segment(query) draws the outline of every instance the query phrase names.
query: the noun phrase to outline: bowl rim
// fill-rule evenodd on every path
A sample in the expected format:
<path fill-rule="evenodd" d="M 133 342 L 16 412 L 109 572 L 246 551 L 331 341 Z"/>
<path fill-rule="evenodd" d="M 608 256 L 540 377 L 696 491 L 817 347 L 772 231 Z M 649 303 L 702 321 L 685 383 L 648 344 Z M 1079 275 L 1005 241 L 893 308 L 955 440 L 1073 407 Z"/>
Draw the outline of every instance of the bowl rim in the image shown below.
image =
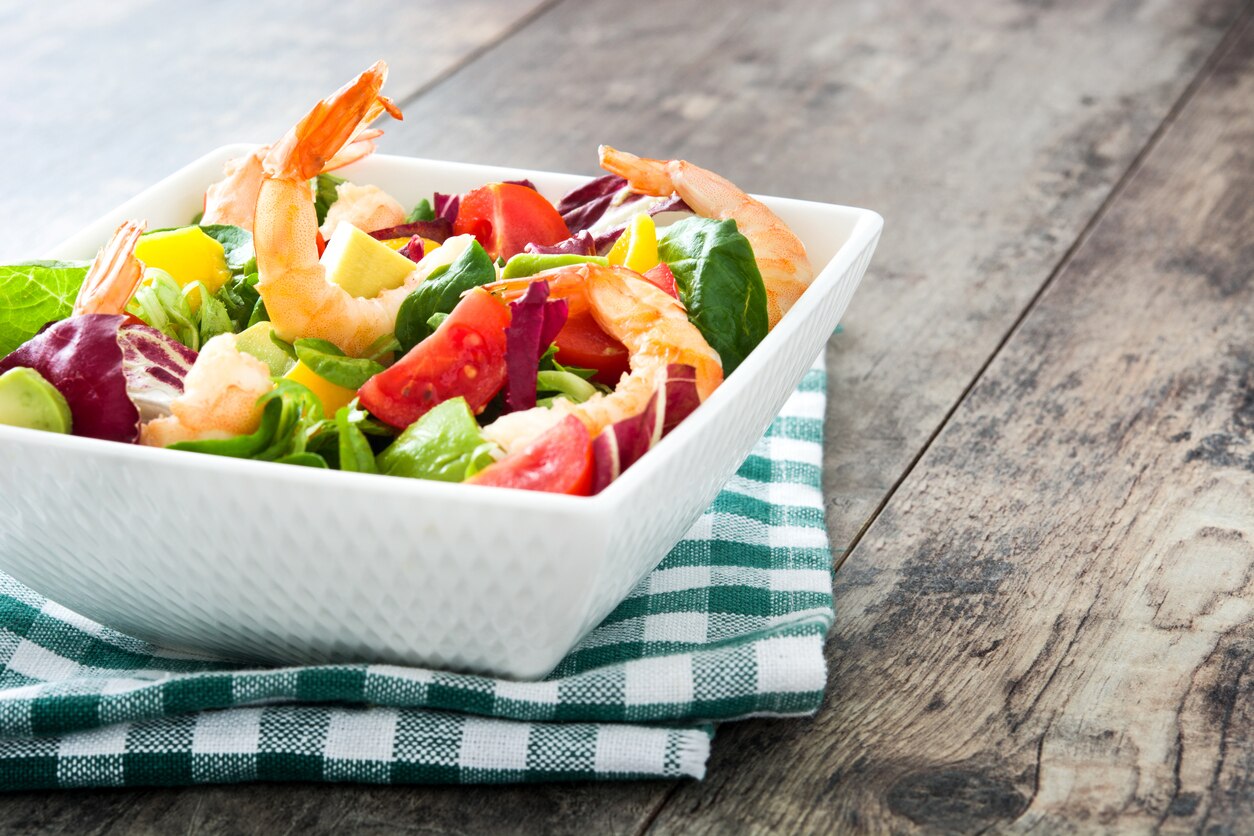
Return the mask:
<path fill-rule="evenodd" d="M 606 515 L 627 501 L 628 496 L 643 488 L 655 469 L 685 446 L 685 441 L 704 431 L 722 409 L 729 408 L 748 387 L 756 369 L 769 363 L 776 346 L 786 343 L 791 333 L 802 327 L 803 316 L 786 314 L 742 363 L 706 401 L 628 470 L 595 496 L 572 496 L 498 487 L 401 478 L 386 479 L 370 474 L 297 467 L 274 467 L 274 463 L 125 444 L 98 439 L 41 432 L 24 428 L 0 426 L 0 441 L 35 443 L 59 450 L 86 451 L 117 458 L 154 456 L 172 466 L 217 469 L 220 473 L 286 482 L 307 482 L 331 478 L 336 485 L 360 491 L 387 491 L 429 501 L 468 496 L 448 491 L 478 490 L 478 495 L 494 504 L 512 505 L 516 510 Z M 849 236 L 827 262 L 816 268 L 815 279 L 789 314 L 823 297 L 828 285 L 834 285 L 882 230 L 883 218 L 872 210 L 842 205 L 754 194 L 769 205 L 785 205 L 801 209 L 839 210 L 855 218 Z M 98 247 L 99 229 L 113 225 L 175 180 L 211 163 L 254 150 L 258 143 L 232 143 L 211 150 L 103 214 L 52 248 L 49 258 L 67 258 L 68 254 Z M 383 164 L 419 162 L 469 174 L 490 169 L 540 178 L 589 176 L 497 165 L 458 162 L 391 154 L 374 154 L 369 159 Z"/>

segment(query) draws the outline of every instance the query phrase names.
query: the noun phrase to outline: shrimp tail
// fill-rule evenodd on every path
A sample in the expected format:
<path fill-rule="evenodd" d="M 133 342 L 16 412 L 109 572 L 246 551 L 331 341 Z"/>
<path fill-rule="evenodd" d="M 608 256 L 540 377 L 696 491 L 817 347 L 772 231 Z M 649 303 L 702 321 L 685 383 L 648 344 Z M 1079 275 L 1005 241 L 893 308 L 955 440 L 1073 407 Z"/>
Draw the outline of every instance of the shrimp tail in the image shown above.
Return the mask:
<path fill-rule="evenodd" d="M 403 118 L 399 109 L 379 92 L 387 76 L 386 62 L 378 61 L 346 85 L 318 103 L 277 143 L 271 148 L 263 163 L 266 176 L 278 179 L 306 180 L 327 169 L 328 165 L 338 167 L 360 158 L 373 150 L 373 139 L 379 135 L 366 129 L 370 122 L 385 112 L 397 119 Z"/>
<path fill-rule="evenodd" d="M 601 167 L 609 172 L 625 178 L 634 191 L 651 196 L 669 196 L 676 191 L 669 172 L 669 161 L 639 157 L 603 144 L 598 147 L 598 154 Z"/>
<path fill-rule="evenodd" d="M 126 220 L 117 229 L 112 237 L 99 252 L 87 273 L 72 309 L 74 315 L 90 313 L 121 314 L 142 278 L 142 266 L 134 254 L 136 244 L 146 228 L 146 222 L 138 220 Z"/>

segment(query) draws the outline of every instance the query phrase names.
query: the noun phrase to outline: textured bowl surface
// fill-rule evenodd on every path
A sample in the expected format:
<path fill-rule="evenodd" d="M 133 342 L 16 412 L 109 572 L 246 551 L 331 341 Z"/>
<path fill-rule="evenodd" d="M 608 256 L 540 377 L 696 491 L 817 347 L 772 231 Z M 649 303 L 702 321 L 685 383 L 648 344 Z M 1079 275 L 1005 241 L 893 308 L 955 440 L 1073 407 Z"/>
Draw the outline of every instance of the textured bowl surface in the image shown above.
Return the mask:
<path fill-rule="evenodd" d="M 697 519 L 767 427 L 837 324 L 871 258 L 883 221 L 872 211 L 793 200 L 763 198 L 804 239 L 818 274 L 813 284 L 791 311 L 727 381 L 688 419 L 598 497 L 581 498 L 318 470 L 160 450 L 0 426 L 0 569 L 63 605 L 137 637 L 182 650 L 268 663 L 383 662 L 473 671 L 517 679 L 541 678 L 651 570 Z M 56 258 L 91 258 L 122 218 L 144 218 L 151 228 L 186 224 L 226 160 L 251 146 L 220 148 L 150 188 L 46 255 Z M 553 200 L 586 177 L 375 155 L 342 172 L 356 182 L 380 185 L 407 205 L 435 191 L 457 193 L 489 181 L 528 177 Z"/>

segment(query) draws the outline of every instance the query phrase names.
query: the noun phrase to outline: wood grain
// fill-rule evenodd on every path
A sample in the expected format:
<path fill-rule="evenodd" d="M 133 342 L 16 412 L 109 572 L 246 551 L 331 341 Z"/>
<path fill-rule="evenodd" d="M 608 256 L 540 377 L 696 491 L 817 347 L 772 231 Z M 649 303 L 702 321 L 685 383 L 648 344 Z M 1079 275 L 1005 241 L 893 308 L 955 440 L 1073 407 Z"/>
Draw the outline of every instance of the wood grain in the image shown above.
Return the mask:
<path fill-rule="evenodd" d="M 1179 830 L 1222 833 L 1247 831 L 1254 808 L 1254 723 L 1250 669 L 1254 654 L 1254 208 L 1254 28 L 1246 24 L 1224 49 L 1223 57 L 958 410 L 837 576 L 837 636 L 831 647 L 832 695 L 817 724 L 758 724 L 728 731 L 705 784 L 684 786 L 657 820 L 657 832 L 721 832 L 727 829 L 981 830 L 1057 832 Z"/>
<path fill-rule="evenodd" d="M 757 191 L 871 206 L 889 218 L 884 243 L 835 347 L 829 427 L 829 520 L 837 549 L 850 543 L 929 439 L 1190 82 L 1234 18 L 1237 0 L 1075 3 L 780 2 L 712 7 L 694 0 L 652 4 L 563 2 L 407 105 L 405 123 L 391 126 L 383 148 L 396 153 L 591 172 L 593 149 L 602 140 L 653 155 L 683 154 Z M 423 829 L 436 831 L 627 832 L 650 824 L 672 784 L 437 789 L 387 789 L 301 785 L 15 795 L 0 805 L 0 827 L 17 830 L 165 832 L 182 826 L 202 832 Z M 750 723 L 721 731 L 707 785 L 687 785 L 658 820 L 661 825 L 722 829 L 751 825 L 789 829 L 867 822 L 859 802 L 834 813 L 833 800 L 861 767 L 856 756 L 838 769 L 825 761 L 833 748 L 858 746 L 847 714 L 828 711 L 817 723 Z M 203 65 L 233 66 L 232 94 L 254 103 L 295 96 L 281 88 L 343 58 L 351 70 L 381 52 L 393 59 L 392 91 L 401 94 L 401 50 L 413 60 L 461 41 L 461 25 L 484 25 L 471 14 L 449 20 L 428 41 L 420 10 L 403 19 L 367 14 L 373 28 L 342 55 L 310 54 L 359 23 L 347 10 L 330 26 L 273 20 L 273 11 L 239 5 L 243 33 L 214 35 L 222 59 L 195 45 L 169 59 L 185 79 L 200 79 Z M 33 167 L 18 192 L 32 197 L 26 213 L 62 214 L 112 188 L 88 217 L 169 170 L 144 168 L 168 143 L 157 114 L 137 94 L 125 111 L 93 115 L 90 99 L 65 99 L 91 144 L 44 132 L 64 115 L 29 128 L 17 150 L 92 154 L 87 174 L 67 168 L 68 155 Z M 840 660 L 868 640 L 846 598 L 853 587 L 896 596 L 895 644 L 909 646 L 911 597 L 946 587 L 952 566 L 919 562 L 909 586 L 898 589 L 892 573 L 844 580 L 832 686 L 836 707 L 846 692 L 870 693 L 855 680 L 867 670 Z M 229 105 L 186 105 L 188 144 L 207 131 L 203 149 L 250 136 Z M 86 78 L 87 65 L 58 70 L 67 42 L 43 24 L 29 21 L 18 40 L 52 45 L 21 58 L 62 80 Z M 101 25 L 93 61 L 141 62 L 135 46 L 165 44 L 156 24 L 135 40 L 125 24 Z M 139 142 L 121 183 L 106 180 L 123 147 Z M 50 198 L 42 183 L 55 174 L 67 185 Z M 986 606 L 984 630 L 994 630 L 1003 612 Z M 43 226 L 29 217 L 16 226 L 27 238 Z M 302 97 L 321 95 L 327 82 L 319 75 Z M 987 786 L 969 782 L 971 795 L 989 797 Z M 305 73 L 286 72 L 294 61 L 305 61 Z M 960 770 L 949 786 L 966 789 Z M 182 93 L 205 86 L 182 80 Z"/>
<path fill-rule="evenodd" d="M 5 199 L 0 202 L 0 263 L 43 256 L 45 250 L 124 200 L 219 145 L 244 141 L 266 142 L 278 137 L 305 109 L 381 56 L 390 63 L 389 90 L 398 97 L 411 95 L 507 33 L 551 0 L 466 0 L 462 2 L 314 2 L 288 6 L 231 0 L 209 4 L 165 4 L 149 0 L 98 3 L 77 0 L 68 3 L 0 5 L 0 159 L 6 160 Z"/>

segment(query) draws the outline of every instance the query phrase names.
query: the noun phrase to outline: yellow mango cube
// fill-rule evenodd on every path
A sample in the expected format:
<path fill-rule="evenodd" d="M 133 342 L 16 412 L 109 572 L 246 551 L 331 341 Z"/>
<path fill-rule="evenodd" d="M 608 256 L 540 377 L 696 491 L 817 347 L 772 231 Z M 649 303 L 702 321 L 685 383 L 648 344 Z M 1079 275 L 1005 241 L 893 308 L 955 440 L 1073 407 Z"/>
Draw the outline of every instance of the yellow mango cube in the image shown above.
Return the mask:
<path fill-rule="evenodd" d="M 222 244 L 208 235 L 197 226 L 177 229 L 151 233 L 141 237 L 135 247 L 135 255 L 145 266 L 160 269 L 168 273 L 181 287 L 199 281 L 211 295 L 216 293 L 231 276 Z M 199 294 L 193 294 L 193 305 L 199 305 Z"/>
<path fill-rule="evenodd" d="M 656 232 L 656 227 L 651 217 L 645 213 L 638 213 L 632 219 L 630 223 L 613 246 L 607 256 L 610 264 L 620 265 L 639 273 L 643 273 L 657 265 L 659 261 Z"/>
<path fill-rule="evenodd" d="M 307 365 L 303 361 L 299 361 L 284 375 L 285 379 L 292 380 L 309 388 L 319 399 L 322 403 L 324 414 L 329 417 L 334 416 L 338 409 L 350 403 L 357 394 L 355 390 L 349 389 L 330 382 L 318 375 Z"/>

